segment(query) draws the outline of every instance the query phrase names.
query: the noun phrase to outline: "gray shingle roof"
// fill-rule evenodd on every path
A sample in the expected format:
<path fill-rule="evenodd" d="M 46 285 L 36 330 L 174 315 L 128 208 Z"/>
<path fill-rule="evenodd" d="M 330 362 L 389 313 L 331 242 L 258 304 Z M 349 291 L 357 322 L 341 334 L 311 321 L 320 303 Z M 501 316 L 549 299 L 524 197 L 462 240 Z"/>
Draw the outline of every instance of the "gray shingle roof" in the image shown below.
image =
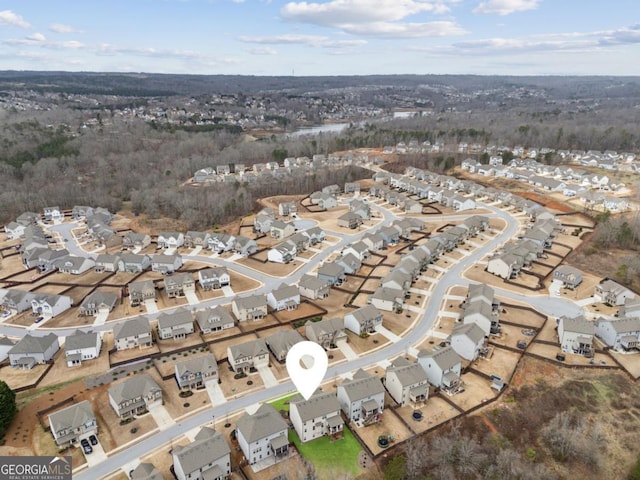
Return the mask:
<path fill-rule="evenodd" d="M 149 374 L 135 375 L 121 383 L 115 385 L 108 390 L 109 396 L 113 398 L 118 405 L 124 401 L 131 400 L 147 395 L 151 392 L 160 391 L 162 390 Z"/>
<path fill-rule="evenodd" d="M 258 295 L 252 295 L 245 297 L 236 297 L 234 300 L 239 310 L 246 309 L 250 309 L 267 306 L 266 296 L 257 294 Z"/>
<path fill-rule="evenodd" d="M 180 307 L 171 313 L 161 313 L 158 317 L 158 328 L 160 329 L 169 328 L 185 324 L 190 324 L 193 322 L 193 318 L 191 312 L 184 308 Z"/>
<path fill-rule="evenodd" d="M 290 400 L 290 406 L 295 405 L 301 419 L 304 422 L 327 415 L 339 413 L 340 407 L 336 394 L 332 392 L 322 392 L 318 391 L 311 396 L 308 400 L 304 400 L 303 396 L 297 395 Z"/>
<path fill-rule="evenodd" d="M 293 345 L 304 340 L 304 339 L 297 330 L 281 330 L 265 338 L 265 342 L 276 356 L 282 353 L 287 353 Z"/>
<path fill-rule="evenodd" d="M 263 403 L 253 415 L 247 414 L 243 415 L 237 422 L 236 427 L 249 444 L 259 440 L 284 430 L 285 434 L 288 428 L 287 424 L 273 406 Z"/>
<path fill-rule="evenodd" d="M 222 433 L 207 427 L 203 427 L 195 437 L 194 441 L 188 445 L 182 446 L 174 447 L 173 452 L 174 459 L 178 461 L 182 467 L 183 471 L 187 474 L 197 471 L 209 463 L 214 462 L 225 456 L 230 454 L 230 448 Z"/>
<path fill-rule="evenodd" d="M 89 401 L 85 400 L 78 403 L 54 412 L 49 415 L 49 420 L 54 432 L 59 432 L 60 430 L 73 429 L 79 427 L 92 420 L 95 420 L 95 415 Z"/>
<path fill-rule="evenodd" d="M 466 324 L 456 324 L 453 329 L 451 335 L 452 337 L 458 335 L 465 335 L 476 345 L 480 343 L 484 340 L 484 331 L 475 323 L 470 323 Z"/>
<path fill-rule="evenodd" d="M 210 372 L 217 372 L 218 368 L 216 358 L 211 352 L 207 354 L 194 357 L 176 363 L 176 371 L 178 376 L 182 376 L 187 372 L 195 373 Z"/>
<path fill-rule="evenodd" d="M 380 380 L 377 376 L 368 374 L 361 369 L 359 369 L 354 375 L 352 380 L 345 380 L 338 388 L 344 388 L 349 400 L 353 402 L 376 394 L 384 393 L 384 388 Z"/>
<path fill-rule="evenodd" d="M 8 354 L 24 354 L 43 353 L 55 343 L 58 339 L 57 335 L 53 333 L 49 333 L 48 335 L 41 337 L 32 336 L 29 332 L 9 350 Z"/>
<path fill-rule="evenodd" d="M 151 333 L 151 329 L 149 321 L 147 317 L 136 317 L 114 326 L 114 339 L 117 340 L 119 339 L 137 335 L 147 335 Z"/>
<path fill-rule="evenodd" d="M 418 358 L 431 357 L 436 364 L 443 370 L 447 370 L 462 362 L 459 356 L 451 346 L 446 347 L 442 348 L 434 350 L 435 351 L 421 350 L 418 354 Z"/>
<path fill-rule="evenodd" d="M 67 336 L 65 340 L 65 351 L 69 351 L 79 349 L 94 347 L 97 345 L 97 339 L 98 333 L 90 331 L 84 332 L 77 330 L 74 334 Z"/>

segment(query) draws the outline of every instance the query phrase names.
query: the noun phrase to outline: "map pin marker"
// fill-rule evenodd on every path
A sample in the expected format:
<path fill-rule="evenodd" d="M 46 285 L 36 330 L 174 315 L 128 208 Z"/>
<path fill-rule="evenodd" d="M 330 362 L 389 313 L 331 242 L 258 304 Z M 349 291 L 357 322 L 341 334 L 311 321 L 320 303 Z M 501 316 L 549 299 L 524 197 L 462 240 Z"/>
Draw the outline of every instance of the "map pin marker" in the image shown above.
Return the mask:
<path fill-rule="evenodd" d="M 307 401 L 320 385 L 326 373 L 328 366 L 328 358 L 326 352 L 319 344 L 309 341 L 302 341 L 293 345 L 289 351 L 286 358 L 286 366 L 290 377 L 297 389 Z"/>

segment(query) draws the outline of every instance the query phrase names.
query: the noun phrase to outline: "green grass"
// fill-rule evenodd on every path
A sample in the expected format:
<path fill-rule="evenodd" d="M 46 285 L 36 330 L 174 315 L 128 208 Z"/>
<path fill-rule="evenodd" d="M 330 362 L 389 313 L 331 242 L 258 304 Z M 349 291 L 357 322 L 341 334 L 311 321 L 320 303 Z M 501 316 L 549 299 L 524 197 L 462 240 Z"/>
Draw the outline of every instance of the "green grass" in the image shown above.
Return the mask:
<path fill-rule="evenodd" d="M 289 441 L 294 443 L 301 455 L 313 463 L 319 478 L 324 479 L 330 479 L 342 473 L 346 473 L 352 476 L 356 476 L 362 471 L 358 463 L 358 455 L 362 448 L 349 429 L 345 425 L 343 439 L 332 441 L 327 436 L 302 444 L 294 429 L 289 430 Z M 283 410 L 289 411 L 289 400 L 297 394 L 293 394 L 268 403 L 278 411 Z"/>
<path fill-rule="evenodd" d="M 358 462 L 358 455 L 362 448 L 349 429 L 345 425 L 343 439 L 332 441 L 326 436 L 317 439 L 303 444 L 299 439 L 294 429 L 289 431 L 289 440 L 294 443 L 301 455 L 313 463 L 319 478 L 324 479 L 335 478 L 338 474 L 346 473 L 352 476 L 358 475 L 361 471 Z"/>

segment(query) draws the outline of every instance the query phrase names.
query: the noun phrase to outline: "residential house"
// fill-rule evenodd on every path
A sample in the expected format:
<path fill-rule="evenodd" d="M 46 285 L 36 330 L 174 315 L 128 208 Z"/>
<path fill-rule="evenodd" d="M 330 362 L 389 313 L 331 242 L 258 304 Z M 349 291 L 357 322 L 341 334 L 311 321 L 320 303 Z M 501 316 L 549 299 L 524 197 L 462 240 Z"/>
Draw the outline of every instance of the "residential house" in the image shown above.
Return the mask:
<path fill-rule="evenodd" d="M 359 182 L 345 182 L 344 187 L 344 193 L 347 194 L 359 194 L 361 190 L 361 187 Z"/>
<path fill-rule="evenodd" d="M 12 311 L 16 313 L 20 313 L 30 308 L 31 308 L 31 300 L 35 295 L 33 293 L 16 289 L 1 289 L 0 292 L 4 290 L 4 295 L 2 298 L 2 305 L 5 310 Z"/>
<path fill-rule="evenodd" d="M 383 246 L 392 246 L 397 244 L 399 240 L 400 236 L 400 232 L 392 226 L 383 226 L 377 230 L 377 234 L 381 236 L 383 240 Z"/>
<path fill-rule="evenodd" d="M 344 317 L 344 327 L 357 335 L 374 334 L 378 327 L 382 325 L 383 317 L 382 313 L 373 305 L 366 305 L 346 314 Z"/>
<path fill-rule="evenodd" d="M 269 365 L 269 351 L 264 340 L 259 338 L 244 343 L 233 345 L 227 347 L 227 355 L 229 364 L 236 373 L 254 371 L 261 367 L 265 367 Z"/>
<path fill-rule="evenodd" d="M 291 222 L 285 222 L 278 220 L 272 222 L 270 230 L 270 237 L 277 239 L 283 239 L 289 237 L 295 233 L 295 225 Z"/>
<path fill-rule="evenodd" d="M 138 251 L 143 249 L 147 247 L 151 244 L 151 239 L 150 235 L 142 233 L 131 232 L 127 232 L 123 237 L 122 243 L 122 247 L 130 250 L 137 249 Z"/>
<path fill-rule="evenodd" d="M 261 320 L 265 318 L 268 312 L 267 307 L 267 300 L 265 295 L 255 294 L 257 295 L 250 295 L 246 297 L 235 297 L 232 303 L 232 311 L 238 320 L 238 321 Z"/>
<path fill-rule="evenodd" d="M 507 280 L 514 278 L 518 276 L 523 265 L 523 258 L 510 253 L 502 253 L 489 258 L 486 269 L 488 272 Z"/>
<path fill-rule="evenodd" d="M 205 268 L 198 271 L 198 281 L 202 289 L 206 291 L 220 288 L 231 285 L 231 281 L 230 276 L 226 267 L 211 267 L 209 268 Z"/>
<path fill-rule="evenodd" d="M 191 273 L 178 273 L 166 276 L 163 280 L 164 288 L 166 294 L 168 298 L 184 297 L 186 293 L 195 292 L 195 284 L 194 279 Z"/>
<path fill-rule="evenodd" d="M 84 400 L 67 407 L 48 414 L 48 419 L 50 430 L 53 435 L 56 445 L 60 447 L 76 444 L 92 435 L 97 434 L 98 426 L 94 412 L 88 400 Z"/>
<path fill-rule="evenodd" d="M 224 233 L 211 233 L 206 238 L 206 247 L 211 250 L 220 254 L 225 252 L 230 251 L 234 248 L 237 238 L 234 236 Z"/>
<path fill-rule="evenodd" d="M 148 318 L 140 316 L 141 317 L 135 317 L 115 325 L 113 329 L 115 348 L 119 351 L 134 348 L 144 348 L 153 346 L 153 340 L 151 328 Z"/>
<path fill-rule="evenodd" d="M 303 234 L 302 232 L 298 232 L 291 236 L 287 241 L 294 244 L 297 252 L 303 252 L 308 249 L 310 244 L 310 240 L 308 236 Z"/>
<path fill-rule="evenodd" d="M 618 350 L 627 351 L 637 349 L 640 345 L 640 317 L 606 318 L 602 317 L 596 321 L 595 328 L 595 335 L 599 338 L 609 347 Z"/>
<path fill-rule="evenodd" d="M 21 214 L 16 218 L 16 222 L 21 224 L 25 226 L 25 227 L 32 224 L 36 225 L 39 220 L 40 222 L 40 214 L 28 211 Z"/>
<path fill-rule="evenodd" d="M 288 457 L 288 425 L 274 407 L 265 403 L 260 406 L 254 414 L 245 413 L 236 423 L 236 436 L 239 445 L 249 465 L 253 465 L 259 462 L 271 461 L 275 463 Z"/>
<path fill-rule="evenodd" d="M 361 261 L 361 262 L 365 260 L 370 257 L 370 253 L 369 248 L 366 243 L 362 241 L 358 241 L 350 244 L 342 250 L 342 255 L 345 255 L 349 253 L 353 255 Z"/>
<path fill-rule="evenodd" d="M 640 296 L 636 296 L 632 298 L 626 298 L 623 306 L 619 310 L 619 317 L 640 317 Z"/>
<path fill-rule="evenodd" d="M 163 274 L 169 274 L 174 272 L 183 266 L 183 261 L 181 255 L 170 255 L 156 254 L 152 256 L 151 267 L 152 271 L 157 272 Z"/>
<path fill-rule="evenodd" d="M 198 248 L 196 247 L 207 248 L 207 238 L 208 234 L 204 232 L 196 231 L 187 231 L 184 237 L 184 246 L 188 248 Z"/>
<path fill-rule="evenodd" d="M 472 361 L 478 358 L 484 347 L 485 334 L 484 330 L 475 323 L 455 324 L 449 339 L 451 346 L 459 356 L 466 360 Z"/>
<path fill-rule="evenodd" d="M 343 431 L 344 422 L 340 413 L 341 408 L 335 393 L 317 391 L 306 401 L 302 396 L 297 395 L 290 400 L 289 404 L 290 408 L 289 417 L 298 436 L 301 442 L 304 443 L 326 435 L 332 438 L 338 438 L 342 435 Z"/>
<path fill-rule="evenodd" d="M 267 254 L 268 261 L 279 263 L 288 263 L 294 259 L 298 251 L 295 243 L 289 240 L 287 240 L 270 249 Z"/>
<path fill-rule="evenodd" d="M 304 274 L 298 282 L 298 286 L 300 295 L 313 300 L 318 299 L 323 299 L 329 296 L 330 288 L 330 284 L 326 281 L 312 275 Z"/>
<path fill-rule="evenodd" d="M 273 209 L 269 208 L 265 208 L 258 213 L 254 219 L 254 231 L 261 233 L 266 233 L 270 231 L 273 221 L 275 221 L 275 213 Z"/>
<path fill-rule="evenodd" d="M 361 200 L 353 199 L 349 204 L 349 212 L 354 213 L 360 216 L 363 220 L 367 220 L 371 218 L 371 211 L 368 202 Z"/>
<path fill-rule="evenodd" d="M 118 265 L 121 258 L 119 255 L 103 254 L 99 254 L 95 260 L 94 271 L 97 273 L 110 272 L 118 272 Z"/>
<path fill-rule="evenodd" d="M 350 253 L 346 253 L 337 258 L 337 259 L 333 262 L 340 266 L 343 267 L 345 274 L 355 274 L 361 268 L 362 264 L 360 259 L 354 255 Z"/>
<path fill-rule="evenodd" d="M 59 206 L 53 206 L 51 207 L 44 207 L 43 214 L 43 218 L 45 222 L 64 221 L 64 214 L 61 210 Z"/>
<path fill-rule="evenodd" d="M 439 348 L 432 351 L 426 350 L 421 350 L 418 354 L 418 362 L 426 372 L 430 384 L 444 391 L 449 394 L 453 394 L 458 391 L 461 371 L 461 358 L 451 346 Z"/>
<path fill-rule="evenodd" d="M 310 245 L 314 245 L 323 241 L 324 241 L 326 235 L 324 230 L 319 227 L 313 227 L 303 231 L 301 233 L 309 238 Z"/>
<path fill-rule="evenodd" d="M 183 233 L 179 232 L 159 232 L 157 240 L 157 247 L 161 249 L 177 248 L 183 246 L 185 241 Z"/>
<path fill-rule="evenodd" d="M 278 287 L 267 294 L 267 302 L 270 307 L 276 311 L 289 310 L 296 310 L 300 304 L 300 293 L 297 286 L 293 285 L 280 284 Z"/>
<path fill-rule="evenodd" d="M 65 295 L 45 294 L 35 294 L 31 299 L 32 312 L 36 315 L 41 315 L 47 317 L 54 317 L 62 313 L 70 308 L 73 301 L 71 297 Z"/>
<path fill-rule="evenodd" d="M 378 377 L 367 373 L 363 370 L 359 368 L 354 374 L 352 379 L 343 381 L 337 388 L 337 397 L 341 408 L 349 420 L 359 426 L 365 426 L 373 424 L 381 420 L 384 408 L 384 397 L 385 389 Z"/>
<path fill-rule="evenodd" d="M 19 223 L 15 222 L 10 222 L 9 224 L 5 225 L 4 229 L 8 240 L 15 240 L 21 238 L 24 234 L 25 226 Z"/>
<path fill-rule="evenodd" d="M 200 329 L 201 333 L 206 334 L 217 332 L 234 327 L 234 320 L 230 313 L 222 306 L 219 305 L 215 307 L 202 310 L 198 310 L 195 314 L 196 320 Z"/>
<path fill-rule="evenodd" d="M 326 262 L 319 268 L 317 273 L 317 277 L 333 286 L 342 284 L 346 280 L 345 271 L 344 267 L 334 262 Z"/>
<path fill-rule="evenodd" d="M 581 271 L 576 268 L 566 265 L 562 265 L 557 267 L 553 275 L 554 279 L 560 280 L 565 288 L 575 289 L 581 283 L 583 279 L 583 275 Z"/>
<path fill-rule="evenodd" d="M 191 312 L 183 307 L 181 307 L 170 313 L 161 313 L 158 317 L 157 321 L 158 337 L 163 340 L 170 339 L 184 339 L 189 334 L 194 333 L 193 318 Z"/>
<path fill-rule="evenodd" d="M 294 344 L 304 341 L 304 339 L 297 330 L 293 329 L 294 330 L 280 330 L 268 336 L 265 340 L 266 344 L 276 359 L 280 362 L 284 362 L 289 351 Z"/>
<path fill-rule="evenodd" d="M 247 237 L 241 236 L 239 235 L 235 237 L 235 241 L 233 245 L 233 251 L 238 254 L 245 257 L 253 254 L 258 251 L 258 245 L 256 241 Z"/>
<path fill-rule="evenodd" d="M 368 248 L 370 252 L 375 252 L 379 251 L 383 248 L 384 244 L 383 238 L 379 234 L 375 233 L 367 233 L 360 239 Z"/>
<path fill-rule="evenodd" d="M 118 416 L 122 419 L 132 418 L 145 413 L 152 407 L 163 403 L 162 390 L 160 386 L 147 374 L 138 374 L 112 386 L 108 391 L 109 400 L 110 404 Z"/>
<path fill-rule="evenodd" d="M 428 399 L 429 389 L 429 385 L 428 378 L 423 368 L 417 363 L 413 363 L 402 357 L 397 357 L 386 370 L 384 381 L 384 385 L 392 398 L 401 406 L 423 402 Z"/>
<path fill-rule="evenodd" d="M 279 215 L 284 216 L 294 216 L 297 212 L 297 206 L 295 202 L 283 202 L 279 203 L 278 208 Z"/>
<path fill-rule="evenodd" d="M 326 350 L 336 348 L 339 341 L 347 341 L 348 339 L 347 335 L 344 329 L 344 323 L 343 319 L 337 318 L 332 318 L 330 319 L 326 319 L 316 322 L 310 320 L 305 323 L 305 335 L 309 341 L 312 341 L 320 345 Z"/>
<path fill-rule="evenodd" d="M 455 211 L 460 211 L 472 210 L 476 208 L 476 203 L 473 199 L 468 197 L 464 197 L 460 195 L 455 195 L 452 200 L 452 206 Z"/>
<path fill-rule="evenodd" d="M 362 225 L 363 221 L 362 217 L 356 213 L 350 212 L 346 212 L 346 213 L 338 217 L 337 222 L 338 226 L 351 229 L 355 229 Z"/>
<path fill-rule="evenodd" d="M 139 273 L 145 271 L 151 267 L 151 260 L 148 255 L 144 255 L 124 253 L 120 257 L 118 264 L 118 270 L 123 272 L 130 273 Z"/>
<path fill-rule="evenodd" d="M 614 281 L 610 279 L 605 279 L 595 286 L 594 297 L 604 303 L 616 306 L 624 305 L 626 299 L 635 297 L 634 292 Z"/>
<path fill-rule="evenodd" d="M 313 204 L 325 210 L 333 209 L 337 207 L 337 199 L 332 195 L 328 193 L 322 192 L 315 192 L 310 195 L 310 199 Z"/>
<path fill-rule="evenodd" d="M 8 358 L 8 353 L 9 351 L 15 344 L 12 340 L 5 336 L 0 336 L 0 362 L 2 362 L 6 359 Z"/>
<path fill-rule="evenodd" d="M 97 332 L 76 330 L 75 333 L 65 337 L 65 342 L 64 346 L 65 352 L 65 358 L 68 367 L 81 365 L 83 361 L 98 358 L 100 354 L 102 342 L 102 336 Z"/>
<path fill-rule="evenodd" d="M 573 353 L 589 357 L 593 356 L 594 351 L 593 346 L 593 338 L 596 332 L 596 328 L 594 322 L 587 320 L 582 316 L 574 317 L 561 316 L 558 319 L 557 331 L 560 345 L 563 352 Z"/>
<path fill-rule="evenodd" d="M 59 349 L 59 345 L 58 336 L 54 333 L 50 333 L 45 336 L 33 336 L 27 332 L 8 352 L 9 361 L 11 366 L 23 369 L 30 369 L 37 364 L 42 364 L 50 362 Z"/>
<path fill-rule="evenodd" d="M 399 289 L 391 288 L 387 288 L 380 286 L 370 297 L 368 302 L 380 310 L 389 311 L 397 311 L 402 309 L 404 298 L 404 291 Z"/>
<path fill-rule="evenodd" d="M 156 289 L 153 280 L 142 280 L 144 281 L 130 282 L 127 287 L 131 306 L 135 307 L 144 303 L 148 300 L 156 300 Z"/>
<path fill-rule="evenodd" d="M 465 302 L 461 314 L 462 319 L 464 324 L 475 324 L 479 326 L 486 336 L 499 333 L 500 329 L 499 324 L 499 315 L 497 311 L 493 309 L 491 304 L 478 299 L 473 301 Z"/>
<path fill-rule="evenodd" d="M 191 390 L 204 388 L 207 381 L 214 380 L 218 380 L 218 366 L 215 357 L 211 352 L 206 354 L 193 357 L 189 357 L 185 360 L 180 361 L 175 363 L 175 377 L 180 390 Z"/>
<path fill-rule="evenodd" d="M 186 445 L 180 445 L 173 447 L 171 453 L 173 457 L 173 469 L 178 480 L 224 480 L 228 478 L 231 472 L 231 451 L 223 433 L 208 427 L 202 427 L 192 442 Z"/>

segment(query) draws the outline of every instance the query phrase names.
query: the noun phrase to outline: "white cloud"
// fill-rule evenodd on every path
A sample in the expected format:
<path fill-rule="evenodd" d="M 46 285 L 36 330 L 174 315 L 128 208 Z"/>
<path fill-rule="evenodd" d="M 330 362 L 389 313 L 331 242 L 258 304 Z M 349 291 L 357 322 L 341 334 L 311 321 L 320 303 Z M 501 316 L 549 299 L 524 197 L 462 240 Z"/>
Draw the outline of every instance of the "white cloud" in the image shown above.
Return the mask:
<path fill-rule="evenodd" d="M 27 22 L 19 15 L 10 10 L 0 11 L 0 25 L 7 25 L 14 26 L 26 29 L 30 28 L 30 24 Z"/>
<path fill-rule="evenodd" d="M 50 30 L 57 33 L 79 33 L 79 30 L 78 30 L 71 26 L 63 24 L 58 23 L 54 23 L 49 26 Z"/>
<path fill-rule="evenodd" d="M 408 17 L 424 13 L 437 14 L 443 14 L 449 11 L 449 6 L 459 0 L 332 0 L 326 3 L 291 2 L 286 4 L 280 11 L 281 17 L 286 20 L 339 29 L 345 33 L 358 35 L 383 36 L 389 38 L 408 38 L 449 35 L 459 35 L 467 32 L 462 28 L 452 21 L 440 22 L 417 22 L 409 23 L 401 21 Z"/>
<path fill-rule="evenodd" d="M 497 14 L 503 16 L 516 12 L 536 9 L 542 0 L 488 0 L 480 3 L 473 11 L 474 14 Z"/>
<path fill-rule="evenodd" d="M 253 55 L 276 55 L 277 51 L 273 48 L 269 46 L 259 46 L 261 47 L 256 47 L 249 50 L 249 53 Z"/>
<path fill-rule="evenodd" d="M 343 48 L 360 46 L 368 43 L 364 40 L 334 40 L 326 36 L 310 35 L 303 35 L 286 34 L 282 35 L 274 36 L 253 37 L 245 36 L 239 37 L 239 40 L 246 43 L 271 44 L 275 44 L 306 45 L 315 47 L 330 48 Z"/>

